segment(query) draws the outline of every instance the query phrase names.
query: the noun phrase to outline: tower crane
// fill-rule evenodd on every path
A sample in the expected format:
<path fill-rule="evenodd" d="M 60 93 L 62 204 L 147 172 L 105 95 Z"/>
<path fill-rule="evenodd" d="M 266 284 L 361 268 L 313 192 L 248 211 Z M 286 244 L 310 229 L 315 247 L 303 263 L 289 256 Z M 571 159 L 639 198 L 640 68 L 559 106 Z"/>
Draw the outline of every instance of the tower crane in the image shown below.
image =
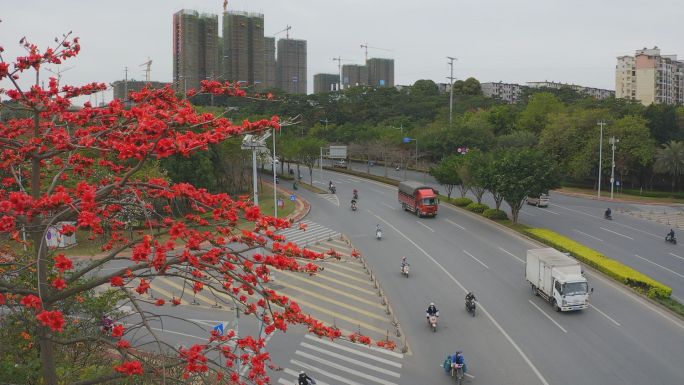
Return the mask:
<path fill-rule="evenodd" d="M 224 13 L 227 12 L 228 2 L 228 0 L 224 0 L 223 3 L 223 7 Z"/>
<path fill-rule="evenodd" d="M 339 81 L 338 90 L 341 90 L 343 86 L 342 72 L 341 67 L 343 61 L 350 61 L 348 60 L 343 58 L 339 56 L 337 57 L 332 58 L 333 61 L 337 61 L 338 63 Z"/>
<path fill-rule="evenodd" d="M 145 72 L 146 82 L 150 82 L 150 76 L 152 60 L 148 57 L 148 60 L 145 62 L 139 65 L 140 66 L 146 66 Z"/>
<path fill-rule="evenodd" d="M 367 42 L 365 44 L 361 44 L 360 47 L 365 49 L 365 61 L 369 60 L 368 59 L 368 51 L 369 47 L 371 49 L 386 51 L 393 51 L 390 49 L 381 48 L 377 47 L 369 46 Z"/>
<path fill-rule="evenodd" d="M 286 39 L 289 39 L 289 31 L 290 31 L 292 27 L 288 25 L 286 25 L 286 28 L 277 32 L 272 35 L 275 36 L 281 33 L 286 32 Z"/>

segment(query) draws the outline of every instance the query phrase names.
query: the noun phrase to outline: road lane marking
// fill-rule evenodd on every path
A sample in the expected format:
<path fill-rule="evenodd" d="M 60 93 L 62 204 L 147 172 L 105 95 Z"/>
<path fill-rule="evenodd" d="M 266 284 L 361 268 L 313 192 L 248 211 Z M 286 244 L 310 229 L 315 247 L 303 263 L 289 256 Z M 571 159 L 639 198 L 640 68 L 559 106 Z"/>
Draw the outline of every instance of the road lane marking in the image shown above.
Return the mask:
<path fill-rule="evenodd" d="M 618 326 L 621 326 L 621 324 L 616 321 L 605 313 L 593 305 L 594 304 L 589 303 L 589 306 L 596 310 L 597 311 L 606 318 Z"/>
<path fill-rule="evenodd" d="M 633 238 L 623 234 L 607 229 L 603 227 L 601 227 L 599 228 L 604 230 L 620 236 L 627 238 L 631 240 L 633 240 Z"/>
<path fill-rule="evenodd" d="M 351 289 L 359 291 L 365 294 L 372 295 L 376 295 L 375 291 L 364 289 L 330 277 L 328 277 L 317 273 L 316 277 L 339 284 L 339 285 L 347 287 Z M 282 270 L 277 271 L 277 272 L 296 279 L 300 279 L 302 277 L 298 277 L 297 274 L 289 272 Z M 312 285 L 318 286 L 320 287 L 329 288 L 329 286 L 321 284 L 316 285 L 315 282 L 312 282 Z M 310 282 L 310 279 L 304 279 L 305 282 Z"/>
<path fill-rule="evenodd" d="M 347 279 L 359 282 L 363 284 L 370 284 L 369 278 L 364 275 L 364 278 L 355 277 L 350 275 L 334 269 L 329 266 L 324 266 L 324 271 L 341 276 Z"/>
<path fill-rule="evenodd" d="M 283 282 L 279 282 L 279 285 L 283 286 L 292 290 L 304 293 L 304 294 L 318 299 L 322 301 L 330 303 L 336 306 L 342 307 L 354 312 L 382 321 L 386 321 L 387 318 L 368 311 L 364 310 L 352 305 L 339 301 L 330 298 L 324 295 L 317 294 L 313 291 L 308 291 L 303 288 Z"/>
<path fill-rule="evenodd" d="M 522 263 L 526 263 L 526 261 L 520 258 L 506 250 L 500 247 L 499 248 L 499 249 L 508 254 L 517 260 Z"/>
<path fill-rule="evenodd" d="M 316 305 L 300 298 L 299 297 L 289 296 L 290 300 L 297 303 L 302 307 L 317 310 L 328 316 L 332 317 L 338 320 L 343 320 L 350 323 L 351 325 L 358 326 L 360 325 L 363 328 L 385 335 L 388 329 L 382 329 L 359 320 L 358 321 L 358 317 L 350 316 L 333 311 L 328 308 Z"/>
<path fill-rule="evenodd" d="M 304 337 L 318 343 L 336 348 L 342 350 L 367 358 L 392 366 L 399 368 L 401 368 L 402 364 L 397 362 L 385 359 L 368 353 L 362 352 L 357 349 L 351 348 L 342 344 L 341 340 L 337 342 L 333 342 L 321 337 L 316 337 L 309 334 L 305 334 Z M 386 349 L 381 349 L 366 345 L 354 344 L 356 348 L 360 347 L 382 353 L 392 353 L 392 355 L 397 358 L 403 358 L 403 354 L 394 352 Z"/>
<path fill-rule="evenodd" d="M 369 369 L 394 377 L 399 378 L 400 374 L 394 371 L 386 369 L 352 358 L 325 349 L 303 342 L 299 346 L 330 356 L 339 360 L 345 361 L 351 364 Z"/>
<path fill-rule="evenodd" d="M 659 239 L 662 238 L 661 236 L 654 234 L 648 232 L 628 225 L 617 222 L 618 223 L 614 223 L 614 225 L 621 226 L 654 237 Z M 556 206 L 564 209 L 582 214 L 596 219 L 602 220 L 604 218 L 601 216 L 597 216 L 573 209 L 559 205 L 553 204 L 551 205 Z"/>
<path fill-rule="evenodd" d="M 565 329 L 557 322 L 550 316 L 545 312 L 531 300 L 528 300 L 530 304 L 534 306 L 537 309 L 545 316 L 551 321 L 559 328 L 565 333 L 567 333 L 567 330 Z"/>
<path fill-rule="evenodd" d="M 292 381 L 288 381 L 282 378 L 278 378 L 278 383 L 284 385 L 298 385 L 298 380 Z M 295 377 L 296 378 L 298 378 L 299 374 L 297 371 L 288 368 L 284 368 L 283 371 L 285 373 Z M 319 385 L 331 385 L 328 383 L 324 382 L 320 380 L 316 380 L 316 384 Z"/>
<path fill-rule="evenodd" d="M 548 381 L 543 377 L 541 373 L 527 356 L 512 338 L 485 308 L 480 302 L 480 309 L 504 336 L 533 371 L 542 384 L 549 385 Z M 445 268 L 428 253 L 396 227 L 384 219 L 377 215 L 374 216 L 378 219 L 383 222 L 393 229 L 421 252 L 429 259 L 453 281 L 464 293 L 468 292 L 463 284 L 459 281 Z"/>
<path fill-rule="evenodd" d="M 485 268 L 489 269 L 489 267 L 484 263 L 477 258 L 475 257 L 467 251 L 466 250 L 462 250 L 465 254 L 469 256 L 476 261 L 485 267 Z"/>
<path fill-rule="evenodd" d="M 682 278 L 684 278 L 684 275 L 681 274 L 676 272 L 675 271 L 656 263 L 646 258 L 642 257 L 638 255 L 634 255 L 637 257 L 648 262 L 657 266 L 678 276 Z"/>
<path fill-rule="evenodd" d="M 588 237 L 595 239 L 601 242 L 605 242 L 602 239 L 598 238 L 586 233 L 576 229 L 574 229 L 572 230 Z"/>
<path fill-rule="evenodd" d="M 547 209 L 539 207 L 537 208 L 540 210 L 545 211 L 556 215 L 560 215 L 560 214 L 554 211 Z"/>
<path fill-rule="evenodd" d="M 673 253 L 668 253 L 671 255 L 677 258 L 684 260 L 684 257 L 682 257 Z"/>
<path fill-rule="evenodd" d="M 381 206 L 382 205 L 389 208 L 393 210 L 397 209 L 396 208 L 390 205 L 383 202 L 381 202 Z"/>
<path fill-rule="evenodd" d="M 150 329 L 161 332 L 166 333 L 174 334 L 183 336 L 202 340 L 206 340 L 210 337 L 209 335 L 200 337 L 200 336 L 193 335 L 174 331 L 166 329 L 157 328 L 153 327 L 150 327 Z"/>
<path fill-rule="evenodd" d="M 416 221 L 417 223 L 426 228 L 430 231 L 434 233 L 435 231 L 431 228 L 420 221 Z"/>
<path fill-rule="evenodd" d="M 463 230 L 466 230 L 466 228 L 449 219 L 445 219 L 445 221 Z"/>
<path fill-rule="evenodd" d="M 389 192 L 378 190 L 379 189 L 370 188 L 370 190 L 375 192 L 378 193 L 383 194 L 383 195 L 388 193 Z"/>
<path fill-rule="evenodd" d="M 295 354 L 309 359 L 344 372 L 350 374 L 352 374 L 370 381 L 372 381 L 382 385 L 396 385 L 396 383 L 391 382 L 375 376 L 361 372 L 357 370 L 349 368 L 331 361 L 324 359 L 318 357 L 296 349 Z"/>

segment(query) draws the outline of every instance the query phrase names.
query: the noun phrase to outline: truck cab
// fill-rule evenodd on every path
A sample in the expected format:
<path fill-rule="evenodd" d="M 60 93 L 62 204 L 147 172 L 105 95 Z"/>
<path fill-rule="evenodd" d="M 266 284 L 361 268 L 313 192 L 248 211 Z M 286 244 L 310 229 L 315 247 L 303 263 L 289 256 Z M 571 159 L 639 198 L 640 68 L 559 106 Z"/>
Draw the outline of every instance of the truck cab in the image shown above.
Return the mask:
<path fill-rule="evenodd" d="M 587 280 L 582 276 L 578 276 L 573 272 L 568 272 L 571 274 L 564 274 L 562 266 L 559 268 L 555 268 L 553 296 L 557 307 L 562 311 L 569 311 L 585 309 L 588 307 L 588 298 L 589 290 Z"/>
<path fill-rule="evenodd" d="M 404 210 L 414 212 L 418 217 L 429 216 L 433 217 L 437 215 L 439 202 L 438 195 L 438 191 L 419 182 L 413 181 L 404 181 L 399 183 L 398 188 L 398 199 Z"/>

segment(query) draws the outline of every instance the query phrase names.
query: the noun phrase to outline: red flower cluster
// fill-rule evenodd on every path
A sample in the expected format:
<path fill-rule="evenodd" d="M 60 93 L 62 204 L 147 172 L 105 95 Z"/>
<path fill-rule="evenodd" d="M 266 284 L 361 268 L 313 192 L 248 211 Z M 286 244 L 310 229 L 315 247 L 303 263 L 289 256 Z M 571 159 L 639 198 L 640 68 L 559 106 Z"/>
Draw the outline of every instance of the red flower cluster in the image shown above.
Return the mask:
<path fill-rule="evenodd" d="M 62 254 L 58 254 L 55 258 L 55 267 L 63 273 L 64 273 L 64 271 L 73 269 L 73 261 L 64 255 Z"/>
<path fill-rule="evenodd" d="M 22 299 L 20 303 L 25 306 L 31 308 L 38 310 L 42 307 L 42 300 L 38 297 L 34 295 L 27 295 Z"/>
<path fill-rule="evenodd" d="M 119 338 L 123 336 L 125 332 L 125 328 L 122 324 L 118 324 L 114 326 L 112 330 L 112 336 L 116 338 Z"/>
<path fill-rule="evenodd" d="M 118 276 L 115 276 L 111 278 L 110 281 L 111 286 L 118 287 L 124 286 L 124 282 L 122 277 Z"/>
<path fill-rule="evenodd" d="M 60 311 L 54 310 L 56 311 L 46 311 L 44 310 L 35 317 L 44 325 L 47 326 L 54 331 L 62 332 L 65 322 L 63 315 Z"/>
<path fill-rule="evenodd" d="M 53 280 L 51 284 L 53 287 L 60 291 L 65 289 L 67 287 L 67 283 L 66 282 L 63 278 L 59 277 Z"/>
<path fill-rule="evenodd" d="M 139 361 L 127 361 L 119 365 L 114 367 L 115 371 L 126 374 L 129 376 L 138 375 L 143 375 L 144 371 L 142 365 Z"/>

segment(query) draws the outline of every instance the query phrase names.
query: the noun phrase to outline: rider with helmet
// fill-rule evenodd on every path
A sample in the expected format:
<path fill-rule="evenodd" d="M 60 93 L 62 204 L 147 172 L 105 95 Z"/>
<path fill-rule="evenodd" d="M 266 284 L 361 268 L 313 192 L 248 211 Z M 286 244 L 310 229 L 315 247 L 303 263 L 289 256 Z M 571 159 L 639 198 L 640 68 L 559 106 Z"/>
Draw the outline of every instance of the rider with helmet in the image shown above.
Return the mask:
<path fill-rule="evenodd" d="M 429 306 L 426 310 L 426 318 L 428 319 L 428 323 L 429 321 L 430 316 L 434 316 L 439 317 L 439 310 L 438 310 L 433 302 L 431 302 Z"/>

